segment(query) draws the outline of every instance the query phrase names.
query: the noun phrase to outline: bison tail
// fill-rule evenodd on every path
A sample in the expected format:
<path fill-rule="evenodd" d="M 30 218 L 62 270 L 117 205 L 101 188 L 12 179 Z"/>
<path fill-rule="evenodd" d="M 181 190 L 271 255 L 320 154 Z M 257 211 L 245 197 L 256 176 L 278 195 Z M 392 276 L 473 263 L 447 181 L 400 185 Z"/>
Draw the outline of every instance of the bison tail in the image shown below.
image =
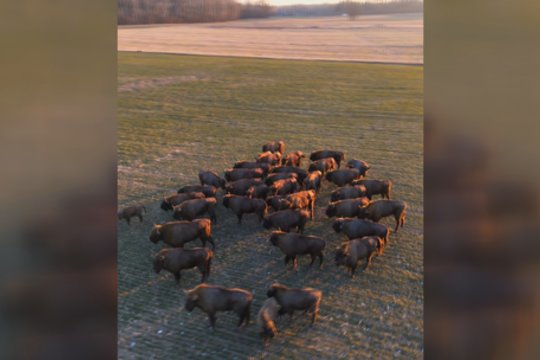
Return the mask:
<path fill-rule="evenodd" d="M 391 195 L 393 184 L 392 180 L 388 180 L 388 184 L 387 197 L 389 200 L 391 197 Z"/>

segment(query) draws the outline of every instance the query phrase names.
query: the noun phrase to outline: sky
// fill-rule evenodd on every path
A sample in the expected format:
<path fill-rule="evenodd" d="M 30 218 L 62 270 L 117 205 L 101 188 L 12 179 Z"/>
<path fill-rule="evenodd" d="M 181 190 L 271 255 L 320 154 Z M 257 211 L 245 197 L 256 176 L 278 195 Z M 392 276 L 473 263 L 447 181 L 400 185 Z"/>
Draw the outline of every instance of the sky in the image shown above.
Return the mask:
<path fill-rule="evenodd" d="M 337 3 L 343 0 L 266 0 L 268 4 L 275 5 L 283 5 L 304 4 L 311 4 L 332 3 Z M 358 0 L 361 2 L 380 2 L 380 0 Z M 242 1 L 247 2 L 247 0 Z"/>

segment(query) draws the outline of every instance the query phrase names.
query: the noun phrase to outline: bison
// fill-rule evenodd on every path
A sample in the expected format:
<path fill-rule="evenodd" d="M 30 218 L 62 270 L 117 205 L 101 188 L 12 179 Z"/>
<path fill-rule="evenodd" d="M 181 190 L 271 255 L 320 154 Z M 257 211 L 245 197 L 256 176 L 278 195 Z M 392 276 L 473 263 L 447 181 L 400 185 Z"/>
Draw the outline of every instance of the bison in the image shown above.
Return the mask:
<path fill-rule="evenodd" d="M 269 150 L 258 155 L 256 159 L 257 162 L 262 163 L 266 163 L 272 166 L 278 165 L 282 162 L 282 157 L 280 152 L 271 153 Z"/>
<path fill-rule="evenodd" d="M 290 179 L 295 178 L 293 179 L 298 179 L 298 175 L 295 173 L 272 173 L 268 175 L 269 176 L 265 179 L 265 183 L 270 186 L 276 181 L 279 180 Z"/>
<path fill-rule="evenodd" d="M 329 204 L 326 210 L 326 215 L 329 217 L 354 217 L 358 215 L 360 207 L 368 204 L 369 200 L 365 197 L 361 197 L 361 198 L 340 200 Z"/>
<path fill-rule="evenodd" d="M 229 194 L 239 195 L 246 196 L 249 190 L 252 186 L 256 186 L 262 184 L 262 179 L 242 179 L 227 184 L 225 188 L 225 192 Z"/>
<path fill-rule="evenodd" d="M 273 153 L 278 152 L 281 154 L 284 154 L 285 147 L 285 143 L 282 141 L 270 141 L 262 146 L 262 152 L 266 152 L 268 151 Z"/>
<path fill-rule="evenodd" d="M 270 188 L 269 192 L 275 195 L 285 195 L 293 193 L 299 190 L 300 186 L 295 178 L 290 178 L 292 179 L 284 179 L 275 181 Z"/>
<path fill-rule="evenodd" d="M 303 183 L 308 174 L 309 173 L 305 170 L 301 168 L 293 166 L 278 166 L 280 167 L 276 167 L 271 170 L 271 173 L 294 173 L 297 175 L 297 179 L 299 183 Z"/>
<path fill-rule="evenodd" d="M 180 283 L 181 274 L 181 270 L 191 269 L 197 267 L 202 275 L 201 283 L 206 281 L 210 273 L 211 261 L 213 257 L 213 252 L 207 248 L 195 248 L 191 249 L 175 248 L 166 248 L 159 251 L 159 252 L 154 259 L 153 264 L 155 272 L 158 273 L 163 269 L 167 270 L 173 274 L 177 283 Z"/>
<path fill-rule="evenodd" d="M 286 196 L 274 195 L 276 196 L 271 196 L 266 199 L 266 204 L 270 207 L 275 211 L 283 210 L 288 209 L 291 207 L 291 203 L 286 198 Z"/>
<path fill-rule="evenodd" d="M 262 163 L 254 161 L 239 161 L 234 164 L 233 168 L 242 168 L 249 169 L 249 168 L 253 169 L 258 168 L 262 169 L 264 174 L 267 175 L 270 169 L 270 165 L 266 163 Z"/>
<path fill-rule="evenodd" d="M 270 189 L 269 188 L 266 184 L 258 184 L 260 185 L 251 186 L 246 193 L 246 196 L 253 198 L 262 199 L 266 199 Z"/>
<path fill-rule="evenodd" d="M 217 188 L 213 186 L 209 185 L 191 185 L 189 186 L 185 186 L 179 189 L 178 193 L 201 192 L 207 197 L 215 197 L 217 192 Z"/>
<path fill-rule="evenodd" d="M 228 194 L 224 197 L 223 201 L 223 205 L 227 208 L 231 209 L 235 213 L 238 218 L 238 224 L 241 224 L 243 214 L 248 213 L 257 213 L 260 223 L 268 211 L 266 202 L 262 199 L 253 199 L 245 196 L 241 196 Z"/>
<path fill-rule="evenodd" d="M 188 200 L 195 199 L 202 199 L 206 197 L 202 192 L 190 192 L 186 193 L 179 193 L 168 196 L 164 198 L 161 204 L 161 209 L 166 211 L 173 210 L 174 206 L 179 205 L 183 202 Z"/>
<path fill-rule="evenodd" d="M 263 220 L 263 224 L 264 228 L 269 229 L 273 227 L 277 228 L 286 232 L 288 232 L 292 229 L 297 228 L 299 233 L 303 233 L 306 223 L 310 216 L 309 212 L 304 210 L 299 210 L 285 209 L 287 210 L 282 210 L 266 215 Z"/>
<path fill-rule="evenodd" d="M 359 180 L 355 180 L 351 185 L 364 185 L 367 191 L 366 195 L 370 198 L 374 195 L 380 195 L 384 198 L 390 199 L 392 188 L 392 180 L 374 180 L 363 179 Z"/>
<path fill-rule="evenodd" d="M 403 227 L 405 220 L 407 206 L 408 206 L 406 202 L 397 200 L 375 200 L 377 201 L 372 201 L 368 204 L 364 206 L 360 207 L 358 214 L 358 218 L 363 219 L 368 219 L 377 222 L 381 219 L 388 216 L 394 216 L 396 221 L 396 225 L 394 230 L 397 234 L 399 227 Z"/>
<path fill-rule="evenodd" d="M 340 187 L 350 184 L 355 180 L 361 177 L 360 173 L 355 169 L 339 169 L 326 173 L 325 178 L 329 181 Z"/>
<path fill-rule="evenodd" d="M 252 293 L 244 289 L 232 288 L 227 288 L 220 286 L 204 284 L 200 284 L 194 288 L 185 292 L 186 296 L 185 309 L 190 313 L 196 306 L 208 315 L 211 327 L 215 329 L 216 318 L 215 314 L 220 311 L 234 311 L 239 317 L 238 328 L 244 323 L 248 326 L 250 317 L 250 309 L 253 298 Z"/>
<path fill-rule="evenodd" d="M 358 198 L 363 197 L 369 198 L 367 193 L 367 189 L 362 185 L 357 185 L 353 186 L 346 186 L 338 189 L 332 192 L 331 197 L 331 201 L 334 202 L 341 200 Z"/>
<path fill-rule="evenodd" d="M 269 339 L 273 338 L 274 336 L 278 334 L 278 330 L 275 322 L 277 318 L 280 306 L 275 298 L 272 297 L 265 300 L 258 314 L 257 320 L 258 324 L 261 328 L 260 336 L 262 337 L 265 344 L 266 345 Z"/>
<path fill-rule="evenodd" d="M 302 159 L 306 157 L 304 153 L 301 151 L 296 151 L 288 154 L 283 161 L 283 165 L 288 166 L 300 167 Z"/>
<path fill-rule="evenodd" d="M 133 205 L 135 206 L 131 206 L 121 209 L 117 214 L 119 220 L 125 219 L 128 224 L 130 224 L 130 222 L 131 218 L 136 216 L 139 218 L 140 222 L 143 222 L 143 215 L 142 217 L 143 210 L 146 214 L 146 208 L 142 205 Z"/>
<path fill-rule="evenodd" d="M 185 243 L 192 241 L 198 238 L 201 239 L 203 246 L 206 246 L 206 241 L 210 242 L 210 243 L 214 249 L 215 245 L 211 236 L 211 221 L 208 219 L 197 219 L 193 221 L 174 221 L 159 225 L 154 225 L 154 226 L 150 235 L 150 239 L 153 243 L 157 243 L 160 240 L 173 247 L 183 247 Z"/>
<path fill-rule="evenodd" d="M 309 266 L 311 267 L 318 256 L 320 265 L 322 268 L 323 258 L 323 251 L 327 243 L 321 238 L 316 236 L 302 235 L 294 233 L 290 233 L 279 231 L 273 231 L 270 238 L 271 245 L 278 247 L 285 255 L 284 261 L 286 266 L 291 259 L 293 263 L 293 270 L 296 270 L 298 264 L 297 259 L 297 255 L 311 255 L 311 262 Z"/>
<path fill-rule="evenodd" d="M 385 246 L 388 241 L 389 235 L 389 230 L 387 226 L 360 219 L 343 218 L 339 218 L 335 220 L 332 226 L 336 233 L 342 232 L 346 235 L 348 239 L 352 239 L 359 238 L 366 236 L 376 236 L 380 237 L 384 240 Z"/>
<path fill-rule="evenodd" d="M 368 163 L 362 160 L 361 160 L 352 159 L 347 162 L 346 166 L 347 168 L 356 169 L 357 169 L 363 178 L 367 175 L 367 172 L 371 167 Z"/>
<path fill-rule="evenodd" d="M 216 188 L 220 188 L 224 189 L 225 187 L 225 180 L 215 173 L 211 171 L 203 171 L 199 172 L 199 179 L 202 186 L 207 185 L 208 185 L 212 186 Z"/>
<path fill-rule="evenodd" d="M 317 170 L 324 174 L 330 171 L 336 170 L 337 168 L 337 164 L 334 158 L 330 157 L 329 158 L 325 158 L 315 161 L 311 163 L 308 169 L 309 172 L 317 171 Z"/>
<path fill-rule="evenodd" d="M 255 168 L 247 169 L 238 168 L 236 169 L 231 169 L 225 170 L 225 177 L 228 182 L 244 179 L 261 178 L 265 175 L 263 169 L 259 168 Z"/>
<path fill-rule="evenodd" d="M 295 209 L 305 209 L 309 210 L 311 215 L 311 219 L 315 218 L 314 217 L 314 207 L 316 198 L 316 194 L 314 190 L 306 190 L 295 193 L 287 195 L 287 199 L 290 203 L 290 208 Z"/>
<path fill-rule="evenodd" d="M 188 200 L 178 205 L 173 208 L 173 216 L 176 220 L 180 220 L 185 219 L 190 221 L 206 213 L 209 215 L 211 220 L 217 223 L 217 220 L 215 210 L 218 201 L 214 198 L 206 198 L 204 199 L 196 199 Z"/>
<path fill-rule="evenodd" d="M 320 150 L 312 153 L 311 152 L 310 159 L 311 161 L 315 161 L 326 158 L 331 157 L 336 161 L 337 167 L 338 168 L 339 168 L 341 163 L 345 158 L 345 157 L 344 153 L 340 151 L 330 150 Z"/>
<path fill-rule="evenodd" d="M 317 170 L 310 172 L 304 182 L 304 188 L 307 190 L 314 190 L 317 194 L 320 190 L 322 178 L 322 172 L 318 170 Z"/>
<path fill-rule="evenodd" d="M 292 318 L 294 311 L 304 311 L 304 313 L 308 312 L 312 313 L 311 325 L 313 325 L 317 318 L 319 312 L 319 308 L 322 297 L 322 291 L 310 288 L 292 288 L 276 283 L 271 286 L 267 292 L 267 298 L 275 298 L 281 307 L 277 314 L 282 315 L 287 313 L 292 320 Z"/>
<path fill-rule="evenodd" d="M 345 265 L 350 272 L 352 278 L 361 258 L 366 260 L 363 270 L 367 269 L 371 263 L 371 259 L 375 254 L 382 255 L 384 246 L 384 242 L 380 237 L 372 236 L 368 236 L 360 238 L 354 239 L 349 241 L 342 243 L 341 247 L 336 248 L 335 260 L 336 266 Z"/>

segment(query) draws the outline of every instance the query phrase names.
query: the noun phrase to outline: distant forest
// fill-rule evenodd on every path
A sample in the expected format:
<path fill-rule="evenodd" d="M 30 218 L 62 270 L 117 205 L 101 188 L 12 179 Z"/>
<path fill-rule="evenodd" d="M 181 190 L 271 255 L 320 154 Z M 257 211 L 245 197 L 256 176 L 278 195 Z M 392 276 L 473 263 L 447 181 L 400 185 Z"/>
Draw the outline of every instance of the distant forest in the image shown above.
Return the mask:
<path fill-rule="evenodd" d="M 274 7 L 262 0 L 253 2 L 241 3 L 234 0 L 118 0 L 118 24 L 122 25 L 129 24 L 183 23 L 208 22 L 214 22 L 253 18 L 265 18 L 273 16 L 288 17 L 325 16 L 332 16 L 346 14 L 353 20 L 357 15 L 423 12 L 423 2 L 419 0 L 404 0 L 384 1 L 377 3 L 370 3 L 346 1 L 336 4 L 295 5 Z"/>

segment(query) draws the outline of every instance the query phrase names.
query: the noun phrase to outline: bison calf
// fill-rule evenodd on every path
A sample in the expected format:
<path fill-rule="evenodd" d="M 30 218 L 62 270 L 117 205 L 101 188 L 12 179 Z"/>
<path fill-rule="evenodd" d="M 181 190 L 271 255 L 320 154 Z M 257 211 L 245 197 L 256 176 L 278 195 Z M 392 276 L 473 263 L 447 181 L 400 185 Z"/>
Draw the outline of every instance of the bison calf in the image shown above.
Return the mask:
<path fill-rule="evenodd" d="M 185 219 L 190 220 L 190 221 L 206 213 L 209 215 L 211 220 L 217 223 L 217 220 L 215 212 L 217 201 L 215 198 L 206 198 L 204 199 L 196 199 L 188 200 L 173 208 L 173 217 L 178 220 Z"/>
<path fill-rule="evenodd" d="M 368 204 L 369 200 L 365 197 L 361 197 L 361 198 L 340 200 L 329 204 L 326 210 L 326 215 L 329 217 L 354 217 L 358 215 L 360 207 Z"/>
<path fill-rule="evenodd" d="M 210 243 L 214 249 L 215 245 L 211 236 L 211 221 L 208 219 L 197 219 L 193 221 L 176 221 L 170 222 L 160 225 L 154 225 L 150 235 L 150 241 L 156 243 L 160 240 L 173 247 L 183 247 L 185 243 L 192 241 L 198 238 L 201 239 L 203 246 L 206 246 L 206 241 L 210 242 Z"/>
<path fill-rule="evenodd" d="M 243 214 L 248 213 L 253 213 L 257 214 L 260 222 L 261 222 L 268 211 L 266 202 L 262 199 L 254 199 L 244 196 L 240 196 L 228 194 L 224 197 L 223 201 L 223 205 L 227 208 L 231 209 L 235 213 L 238 218 L 238 224 L 241 224 Z"/>
<path fill-rule="evenodd" d="M 297 228 L 299 233 L 303 233 L 306 223 L 310 216 L 310 212 L 303 210 L 297 210 L 287 209 L 274 212 L 265 216 L 263 220 L 263 224 L 264 228 L 269 229 L 273 227 L 277 228 L 286 232 L 288 232 L 292 229 Z"/>
<path fill-rule="evenodd" d="M 249 324 L 250 313 L 250 309 L 253 298 L 252 293 L 246 290 L 235 288 L 226 288 L 221 286 L 201 284 L 190 290 L 186 291 L 186 296 L 185 309 L 190 313 L 196 306 L 208 315 L 211 326 L 215 329 L 216 318 L 215 314 L 220 311 L 234 311 L 239 317 L 238 328 L 245 322 L 245 326 Z"/>
<path fill-rule="evenodd" d="M 180 283 L 181 273 L 182 270 L 191 269 L 197 267 L 202 275 L 201 283 L 206 281 L 210 273 L 211 261 L 213 257 L 213 252 L 207 248 L 195 248 L 191 249 L 175 248 L 167 248 L 159 251 L 159 253 L 155 256 L 153 264 L 155 272 L 158 273 L 163 269 L 171 272 L 174 276 L 177 283 Z"/>
<path fill-rule="evenodd" d="M 400 226 L 403 227 L 405 220 L 407 206 L 407 202 L 396 200 L 375 200 L 377 201 L 372 201 L 368 204 L 359 208 L 358 218 L 363 219 L 369 219 L 377 223 L 381 219 L 388 216 L 394 216 L 396 223 L 394 231 L 397 232 Z"/>
<path fill-rule="evenodd" d="M 136 206 L 131 206 L 121 209 L 117 214 L 119 220 L 125 219 L 128 224 L 130 224 L 130 221 L 132 217 L 138 217 L 141 223 L 143 220 L 143 215 L 142 217 L 143 209 L 146 214 L 146 208 L 142 205 L 134 205 Z"/>
<path fill-rule="evenodd" d="M 260 334 L 266 346 L 267 341 L 279 333 L 275 322 L 277 318 L 280 306 L 275 298 L 272 297 L 265 300 L 258 314 L 257 321 L 258 325 L 262 328 Z"/>
<path fill-rule="evenodd" d="M 297 258 L 298 255 L 310 255 L 311 259 L 310 267 L 312 266 L 316 258 L 319 257 L 320 267 L 322 267 L 323 259 L 323 251 L 327 243 L 321 238 L 316 236 L 302 235 L 278 231 L 273 231 L 270 238 L 270 241 L 272 245 L 279 248 L 285 255 L 284 261 L 286 266 L 291 259 L 293 263 L 293 270 L 296 270 L 298 265 Z"/>
<path fill-rule="evenodd" d="M 199 179 L 202 186 L 207 185 L 208 185 L 212 186 L 216 188 L 220 188 L 224 189 L 225 187 L 225 180 L 212 171 L 202 171 L 200 172 L 199 173 Z"/>
<path fill-rule="evenodd" d="M 312 313 L 311 325 L 316 321 L 322 296 L 322 291 L 310 288 L 305 288 L 301 289 L 297 288 L 290 288 L 284 285 L 278 284 L 273 284 L 267 292 L 267 298 L 275 298 L 281 307 L 278 313 L 280 315 L 288 313 L 290 318 L 292 318 L 294 311 L 303 311 Z"/>
<path fill-rule="evenodd" d="M 371 263 L 372 257 L 378 252 L 378 256 L 382 255 L 384 245 L 384 241 L 379 237 L 372 236 L 368 236 L 357 239 L 353 239 L 344 243 L 336 250 L 335 259 L 336 266 L 343 265 L 347 267 L 352 278 L 361 258 L 366 260 L 363 270 L 367 269 Z"/>

